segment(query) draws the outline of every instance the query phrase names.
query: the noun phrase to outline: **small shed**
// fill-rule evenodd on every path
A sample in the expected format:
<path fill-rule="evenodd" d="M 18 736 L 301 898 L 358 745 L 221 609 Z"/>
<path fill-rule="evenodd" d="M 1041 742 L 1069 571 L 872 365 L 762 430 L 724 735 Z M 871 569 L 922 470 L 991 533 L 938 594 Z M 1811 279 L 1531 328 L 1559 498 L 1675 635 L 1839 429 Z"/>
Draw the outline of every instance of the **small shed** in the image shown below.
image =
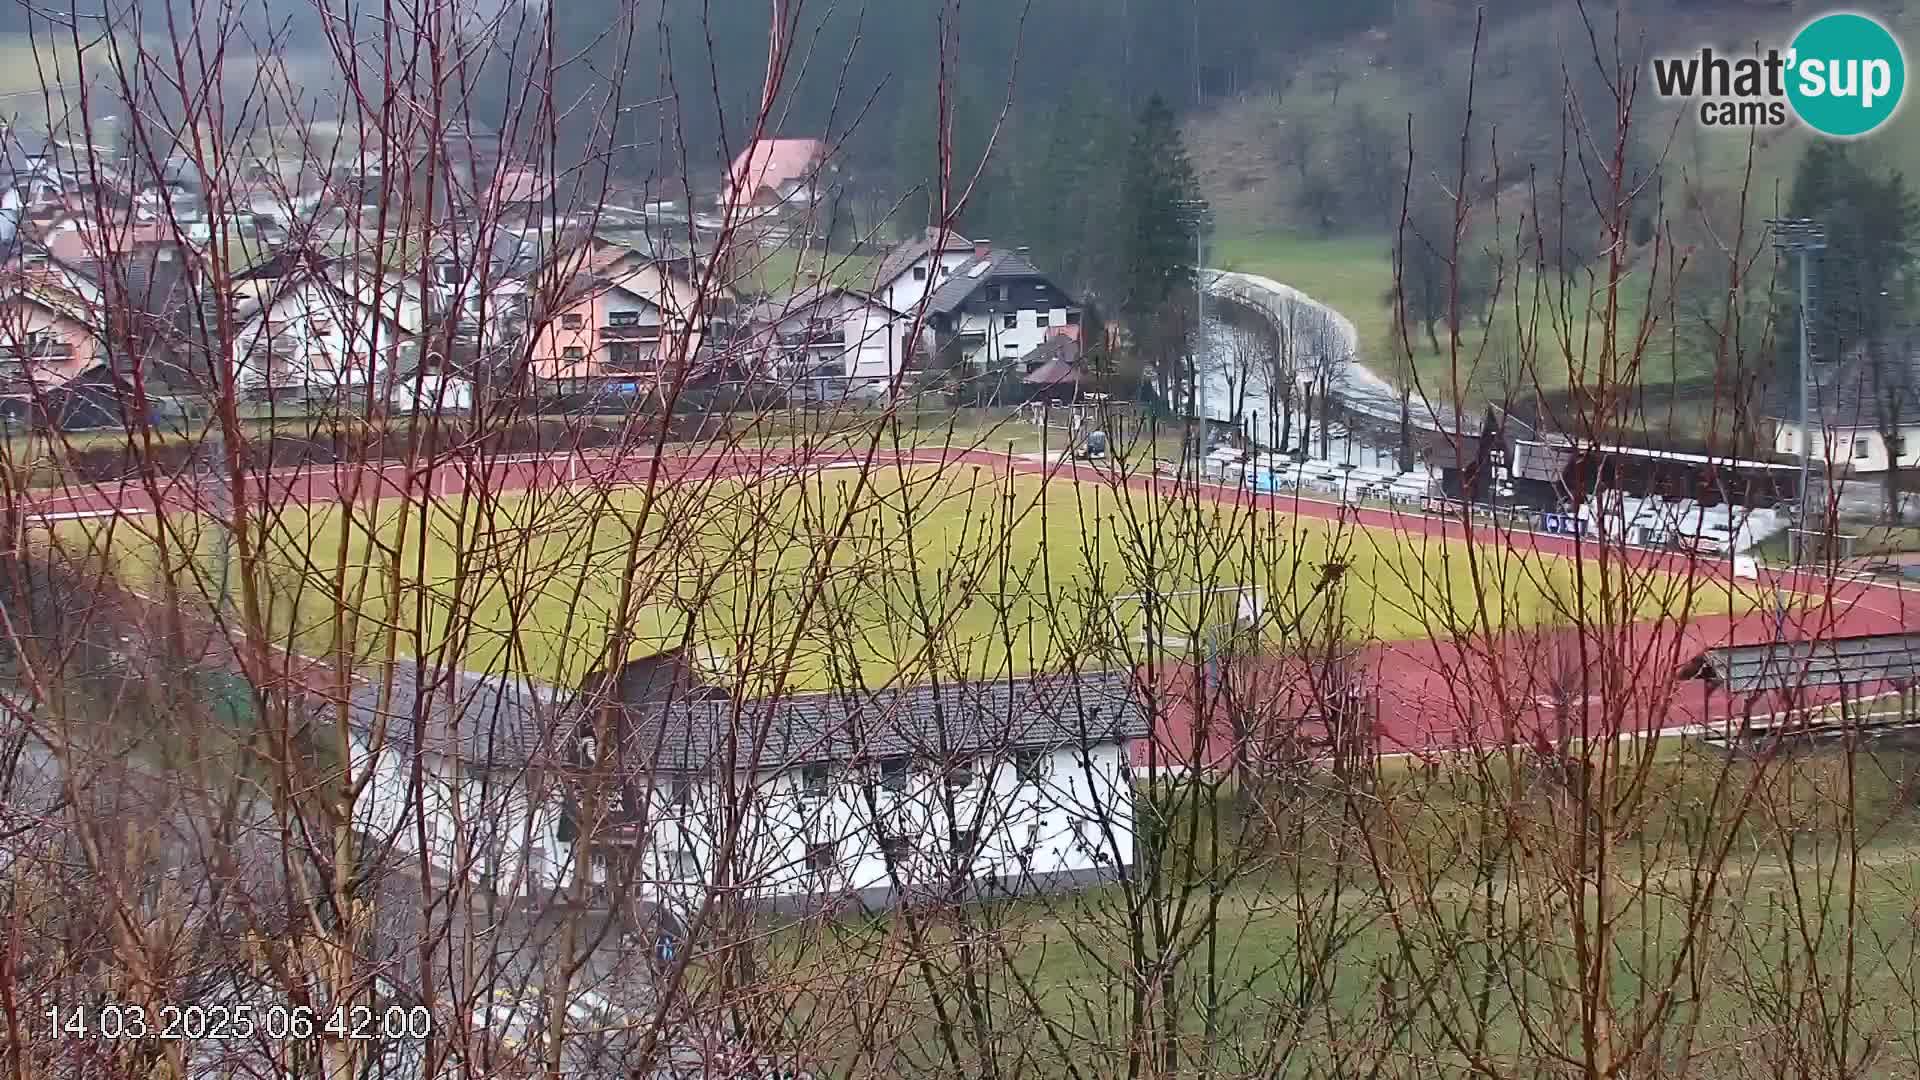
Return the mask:
<path fill-rule="evenodd" d="M 1021 359 L 1026 371 L 1021 381 L 1028 400 L 1044 400 L 1064 403 L 1074 401 L 1080 394 L 1087 377 L 1082 361 L 1082 350 L 1079 341 L 1068 335 L 1054 335 L 1031 350 Z"/>

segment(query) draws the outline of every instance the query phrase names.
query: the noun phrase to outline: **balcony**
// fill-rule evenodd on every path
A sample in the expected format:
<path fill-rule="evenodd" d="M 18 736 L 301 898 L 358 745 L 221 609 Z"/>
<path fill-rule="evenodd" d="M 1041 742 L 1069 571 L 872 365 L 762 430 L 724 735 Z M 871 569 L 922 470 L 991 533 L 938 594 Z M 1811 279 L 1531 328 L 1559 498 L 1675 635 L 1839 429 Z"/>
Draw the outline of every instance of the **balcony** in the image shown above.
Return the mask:
<path fill-rule="evenodd" d="M 599 327 L 598 333 L 602 340 L 612 342 L 657 343 L 661 339 L 662 331 L 659 325 L 611 324 Z"/>
<path fill-rule="evenodd" d="M 781 333 L 777 335 L 778 345 L 783 348 L 800 348 L 844 345 L 846 340 L 844 327 L 838 324 L 830 325 L 811 326 L 804 330 L 790 333 Z"/>
<path fill-rule="evenodd" d="M 16 361 L 70 359 L 76 354 L 72 343 L 63 341 L 25 341 L 16 346 L 0 346 L 0 359 Z"/>
<path fill-rule="evenodd" d="M 602 372 L 609 377 L 653 376 L 657 373 L 659 362 L 657 350 L 630 343 L 614 344 L 609 347 L 606 360 L 601 365 Z"/>

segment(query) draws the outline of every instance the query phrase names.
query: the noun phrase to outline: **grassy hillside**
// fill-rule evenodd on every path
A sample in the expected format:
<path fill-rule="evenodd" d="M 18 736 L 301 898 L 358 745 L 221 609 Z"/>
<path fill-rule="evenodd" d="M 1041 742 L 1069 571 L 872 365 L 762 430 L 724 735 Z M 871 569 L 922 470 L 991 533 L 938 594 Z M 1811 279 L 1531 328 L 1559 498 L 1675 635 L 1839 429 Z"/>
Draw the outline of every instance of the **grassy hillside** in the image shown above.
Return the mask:
<path fill-rule="evenodd" d="M 0 34 L 0 117 L 35 127 L 44 127 L 49 116 L 78 116 L 81 102 L 78 93 L 83 74 L 97 77 L 106 71 L 106 45 L 97 43 L 84 52 L 84 64 L 70 42 L 43 40 L 36 42 L 25 33 Z M 94 116 L 95 140 L 111 141 L 111 125 Z M 97 114 L 110 112 L 96 97 L 92 103 Z"/>
<path fill-rule="evenodd" d="M 1470 21 L 1408 18 L 1382 31 L 1310 53 L 1280 83 L 1189 120 L 1187 138 L 1205 192 L 1220 214 L 1217 264 L 1276 277 L 1330 303 L 1356 322 L 1365 360 L 1390 378 L 1405 378 L 1391 335 L 1392 250 L 1404 184 L 1419 192 L 1453 188 L 1465 100 L 1464 77 L 1474 50 Z M 1759 244 L 1762 219 L 1779 212 L 1809 134 L 1799 129 L 1753 133 L 1702 128 L 1691 113 L 1656 98 L 1643 64 L 1648 57 L 1713 44 L 1730 49 L 1787 40 L 1807 14 L 1730 2 L 1695 6 L 1651 5 L 1634 9 L 1619 46 L 1640 75 L 1631 123 L 1647 166 L 1659 166 L 1659 181 L 1644 193 L 1649 217 L 1663 221 L 1677 243 L 1726 239 L 1743 188 L 1747 199 L 1747 247 Z M 1578 149 L 1560 138 L 1567 71 L 1581 114 L 1611 124 L 1586 31 L 1569 10 L 1501 20 L 1483 31 L 1474 83 L 1474 119 L 1468 187 L 1479 244 L 1492 243 L 1510 262 L 1532 233 L 1522 222 L 1536 196 L 1549 205 L 1557 171 L 1579 172 Z M 1357 132 L 1370 123 L 1393 146 L 1393 182 L 1363 207 L 1348 206 L 1336 223 L 1315 210 L 1312 183 L 1346 185 Z M 1920 178 L 1920 110 L 1906 108 L 1882 131 L 1862 142 L 1867 153 L 1889 167 Z M 1714 359 L 1695 341 L 1669 342 L 1664 322 L 1653 342 L 1658 377 L 1683 380 L 1711 373 Z M 1548 389 L 1564 382 L 1584 349 L 1560 342 L 1538 348 L 1540 381 Z M 1473 389 L 1485 394 L 1495 354 L 1513 347 L 1498 339 L 1483 355 L 1480 330 L 1469 327 L 1463 353 L 1481 361 Z M 1920 10 L 1873 8 L 1907 40 L 1920 39 Z M 1632 328 L 1647 301 L 1647 279 L 1630 278 L 1624 328 Z M 1452 364 L 1418 341 L 1414 364 L 1429 382 Z M 1611 17 L 1599 13 L 1600 49 L 1610 54 Z M 1589 317 L 1575 340 L 1596 336 L 1601 328 Z M 1509 279 L 1505 323 L 1512 324 L 1513 284 Z M 1649 266 L 1650 252 L 1635 251 L 1636 266 Z M 1713 208 L 1710 228 L 1700 203 Z M 1765 258 L 1751 272 L 1768 274 Z"/>

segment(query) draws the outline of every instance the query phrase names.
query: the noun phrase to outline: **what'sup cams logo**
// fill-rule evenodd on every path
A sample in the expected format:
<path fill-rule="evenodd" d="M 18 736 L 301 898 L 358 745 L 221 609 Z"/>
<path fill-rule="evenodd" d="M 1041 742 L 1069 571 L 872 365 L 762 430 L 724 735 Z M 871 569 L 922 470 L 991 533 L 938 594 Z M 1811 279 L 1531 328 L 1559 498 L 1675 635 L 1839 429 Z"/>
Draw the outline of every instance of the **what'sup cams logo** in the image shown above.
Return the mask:
<path fill-rule="evenodd" d="M 1900 43 L 1881 23 L 1869 16 L 1847 12 L 1823 15 L 1803 26 L 1786 49 L 1771 48 L 1759 55 L 1725 56 L 1705 47 L 1696 54 L 1653 60 L 1655 86 L 1661 97 L 1694 101 L 1700 124 L 1717 127 L 1779 127 L 1794 117 L 1819 133 L 1840 139 L 1867 135 L 1893 117 L 1905 93 L 1905 60 Z"/>

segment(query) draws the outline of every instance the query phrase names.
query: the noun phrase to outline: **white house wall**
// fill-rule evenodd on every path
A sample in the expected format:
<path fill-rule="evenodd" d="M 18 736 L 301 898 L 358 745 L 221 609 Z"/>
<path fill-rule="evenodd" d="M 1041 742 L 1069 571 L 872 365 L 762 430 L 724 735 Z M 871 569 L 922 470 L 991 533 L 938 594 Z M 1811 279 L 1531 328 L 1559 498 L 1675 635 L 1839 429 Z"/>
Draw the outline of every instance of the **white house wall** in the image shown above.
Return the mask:
<path fill-rule="evenodd" d="M 1814 428 L 1810 456 L 1817 462 L 1825 462 L 1837 469 L 1849 469 L 1855 473 L 1879 473 L 1889 470 L 1891 460 L 1886 439 L 1878 429 L 1870 427 L 1837 427 L 1830 429 Z M 1920 423 L 1900 427 L 1903 446 L 1899 462 L 1902 467 L 1920 467 Z M 1800 451 L 1798 424 L 1781 424 L 1776 434 L 1775 451 L 1781 455 L 1798 457 Z"/>
<path fill-rule="evenodd" d="M 913 314 L 931 291 L 948 278 L 955 269 L 973 259 L 972 249 L 941 254 L 936 265 L 932 252 L 923 255 L 890 282 L 883 283 L 883 292 L 877 297 L 894 310 Z M 926 271 L 925 277 L 917 280 L 913 277 L 916 270 Z"/>
<path fill-rule="evenodd" d="M 355 825 L 379 844 L 392 840 L 393 851 L 415 857 L 421 850 L 416 810 L 424 820 L 428 862 L 437 873 L 463 876 L 506 896 L 534 894 L 565 886 L 570 879 L 569 846 L 558 842 L 559 800 L 550 792 L 530 793 L 527 773 L 504 770 L 454 769 L 451 760 L 429 752 L 422 761 L 423 786 L 416 795 L 410 783 L 412 752 L 390 745 L 373 755 L 364 739 L 355 736 L 355 776 L 371 767 L 372 777 L 355 802 Z"/>
<path fill-rule="evenodd" d="M 751 811 L 743 823 L 729 878 L 750 885 L 753 899 L 774 905 L 855 896 L 869 901 L 944 886 L 949 872 L 952 826 L 942 775 L 918 768 L 909 775 L 907 790 L 893 793 L 875 781 L 874 800 L 891 833 L 905 837 L 910 849 L 891 871 L 872 821 L 860 777 L 835 766 L 825 795 L 807 794 L 803 770 L 796 768 L 761 775 L 753 786 Z M 1044 755 L 1038 783 L 1022 782 L 1013 760 L 977 764 L 972 786 L 954 791 L 951 808 L 962 828 L 978 830 L 971 875 L 977 883 L 1019 892 L 1107 879 L 1133 861 L 1133 802 L 1123 746 L 1105 743 L 1086 752 L 1066 747 Z M 694 785 L 685 807 L 655 801 L 655 823 L 634 880 L 640 896 L 681 905 L 696 903 L 713 875 L 724 820 L 711 782 Z M 822 872 L 807 863 L 811 844 L 833 843 L 832 867 Z"/>
<path fill-rule="evenodd" d="M 389 366 L 386 359 L 397 349 L 399 335 L 390 322 L 382 326 L 369 309 L 356 304 L 333 288 L 313 282 L 295 289 L 273 302 L 263 315 L 255 315 L 237 336 L 235 368 L 242 385 L 259 386 L 269 382 L 269 365 L 277 355 L 287 365 L 284 374 L 276 373 L 274 378 L 292 383 L 312 383 L 328 385 L 363 385 L 383 378 Z M 277 351 L 272 344 L 276 340 L 286 343 Z"/>
<path fill-rule="evenodd" d="M 838 359 L 843 376 L 856 381 L 889 380 L 900 371 L 912 353 L 908 337 L 913 321 L 911 315 L 898 315 L 854 297 L 843 295 L 837 298 L 837 309 L 823 313 L 820 306 L 810 306 L 793 311 L 775 324 L 775 333 L 782 335 L 804 335 L 814 318 L 834 318 L 842 332 L 842 342 L 835 344 L 810 346 L 806 351 L 805 365 L 808 372 L 817 372 L 820 367 Z"/>
<path fill-rule="evenodd" d="M 990 313 L 968 313 L 959 320 L 956 329 L 959 334 L 978 334 L 984 336 L 982 345 L 967 355 L 966 360 L 981 367 L 1014 362 L 1042 343 L 1053 327 L 1067 325 L 1067 308 L 1054 306 L 1043 313 L 1048 317 L 1044 326 L 1040 321 L 1041 310 L 1032 308 Z M 1006 315 L 1013 315 L 1015 324 L 1011 329 L 1005 325 Z"/>

